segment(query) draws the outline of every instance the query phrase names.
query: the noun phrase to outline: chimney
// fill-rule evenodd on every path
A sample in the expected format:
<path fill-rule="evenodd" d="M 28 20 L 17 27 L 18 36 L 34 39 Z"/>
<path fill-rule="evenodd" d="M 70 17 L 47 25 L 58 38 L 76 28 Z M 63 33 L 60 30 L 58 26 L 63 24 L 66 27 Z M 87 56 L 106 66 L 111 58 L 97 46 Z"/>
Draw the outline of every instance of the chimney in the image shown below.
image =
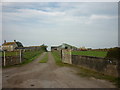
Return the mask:
<path fill-rule="evenodd" d="M 16 40 L 13 41 L 16 42 Z"/>
<path fill-rule="evenodd" d="M 4 40 L 4 43 L 6 43 L 6 40 Z"/>

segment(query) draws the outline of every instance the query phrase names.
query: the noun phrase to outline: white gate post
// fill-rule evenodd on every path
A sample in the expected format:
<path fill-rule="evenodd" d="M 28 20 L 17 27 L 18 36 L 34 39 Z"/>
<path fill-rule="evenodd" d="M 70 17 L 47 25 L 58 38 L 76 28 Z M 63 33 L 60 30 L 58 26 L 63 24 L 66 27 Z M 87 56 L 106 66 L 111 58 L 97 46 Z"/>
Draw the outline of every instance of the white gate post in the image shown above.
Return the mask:
<path fill-rule="evenodd" d="M 72 64 L 72 50 L 70 48 L 70 64 Z"/>
<path fill-rule="evenodd" d="M 21 48 L 20 51 L 20 64 L 22 62 L 21 57 Z"/>
<path fill-rule="evenodd" d="M 5 55 L 5 51 L 3 51 L 4 53 L 4 66 L 6 66 L 6 62 Z"/>

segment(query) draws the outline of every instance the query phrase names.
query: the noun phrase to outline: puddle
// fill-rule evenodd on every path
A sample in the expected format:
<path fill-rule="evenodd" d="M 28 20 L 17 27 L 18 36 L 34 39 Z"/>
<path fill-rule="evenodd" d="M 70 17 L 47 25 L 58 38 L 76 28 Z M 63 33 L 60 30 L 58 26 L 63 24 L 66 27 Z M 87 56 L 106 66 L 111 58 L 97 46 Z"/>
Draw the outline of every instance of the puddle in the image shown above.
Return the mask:
<path fill-rule="evenodd" d="M 31 84 L 31 86 L 36 86 L 32 84 Z"/>
<path fill-rule="evenodd" d="M 8 77 L 10 76 L 5 76 Z"/>

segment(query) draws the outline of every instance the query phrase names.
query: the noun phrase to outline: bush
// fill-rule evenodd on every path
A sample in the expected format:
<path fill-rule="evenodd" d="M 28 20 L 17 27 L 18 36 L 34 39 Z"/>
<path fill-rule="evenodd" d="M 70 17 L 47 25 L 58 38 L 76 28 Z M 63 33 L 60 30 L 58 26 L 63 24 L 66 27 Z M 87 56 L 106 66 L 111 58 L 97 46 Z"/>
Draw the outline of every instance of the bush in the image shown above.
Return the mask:
<path fill-rule="evenodd" d="M 120 59 L 120 48 L 118 47 L 114 47 L 116 48 L 111 48 L 108 52 L 106 58 L 113 59 L 118 59 L 116 60 Z"/>

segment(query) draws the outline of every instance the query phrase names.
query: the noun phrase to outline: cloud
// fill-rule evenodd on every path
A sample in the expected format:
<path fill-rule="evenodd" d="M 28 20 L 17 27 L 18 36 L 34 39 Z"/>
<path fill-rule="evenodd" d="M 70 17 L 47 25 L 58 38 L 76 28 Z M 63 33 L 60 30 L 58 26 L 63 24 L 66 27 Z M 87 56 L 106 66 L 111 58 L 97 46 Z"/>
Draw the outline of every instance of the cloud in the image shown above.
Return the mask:
<path fill-rule="evenodd" d="M 4 16 L 5 15 L 9 16 L 8 15 L 12 16 L 21 17 L 26 17 L 24 18 L 33 17 L 46 15 L 49 16 L 56 16 L 65 15 L 65 12 L 48 12 L 40 10 L 28 9 L 19 9 L 15 12 L 4 12 Z"/>
<path fill-rule="evenodd" d="M 29 15 L 33 16 L 36 17 L 34 16 L 44 15 L 57 16 L 61 15 L 65 15 L 65 12 L 48 12 L 39 10 L 29 9 L 19 9 L 18 12 L 24 15 L 28 15 L 29 18 Z"/>
<path fill-rule="evenodd" d="M 3 34 L 4 38 L 2 39 L 10 40 L 17 39 L 21 41 L 26 45 L 32 44 L 36 44 L 36 45 L 45 43 L 49 45 L 49 46 L 53 44 L 60 44 L 64 42 L 69 43 L 73 43 L 71 44 L 76 45 L 79 47 L 85 45 L 83 46 L 99 47 L 109 47 L 117 45 L 117 8 L 117 3 L 74 3 L 55 3 L 51 2 L 53 3 L 14 3 L 6 4 L 6 2 L 3 6 Z"/>
<path fill-rule="evenodd" d="M 116 16 L 104 15 L 91 15 L 90 19 L 94 20 L 95 19 L 99 19 L 97 20 L 102 19 L 114 19 L 118 17 Z"/>
<path fill-rule="evenodd" d="M 46 1 L 42 0 L 2 0 L 2 2 L 83 2 L 83 0 L 65 0 L 67 1 L 63 0 L 44 0 Z M 84 2 L 119 2 L 119 0 L 84 0 Z"/>
<path fill-rule="evenodd" d="M 2 42 L 2 13 L 0 13 L 0 41 L 0 45 Z M 2 3 L 0 3 L 0 12 L 2 11 Z"/>

